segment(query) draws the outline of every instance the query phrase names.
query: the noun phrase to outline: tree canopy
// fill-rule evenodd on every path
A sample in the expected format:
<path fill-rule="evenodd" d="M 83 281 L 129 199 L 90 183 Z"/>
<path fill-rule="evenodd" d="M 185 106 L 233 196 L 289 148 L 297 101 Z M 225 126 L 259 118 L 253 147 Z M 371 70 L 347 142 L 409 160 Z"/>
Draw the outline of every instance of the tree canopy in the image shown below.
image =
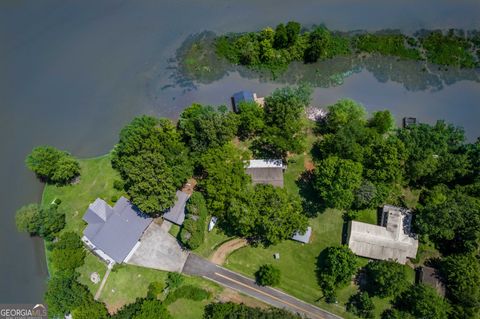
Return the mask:
<path fill-rule="evenodd" d="M 365 289 L 373 296 L 385 297 L 394 296 L 402 292 L 408 287 L 408 283 L 404 266 L 394 261 L 390 261 L 374 260 L 376 261 L 371 261 L 365 266 L 366 284 Z"/>
<path fill-rule="evenodd" d="M 300 198 L 296 195 L 289 194 L 287 190 L 269 185 L 258 184 L 253 188 L 247 189 L 236 197 L 231 199 L 225 215 L 225 222 L 228 228 L 238 235 L 249 238 L 254 241 L 269 245 L 278 243 L 282 240 L 289 239 L 298 231 L 304 232 L 307 227 L 307 220 L 302 211 Z"/>
<path fill-rule="evenodd" d="M 148 116 L 142 116 L 136 118 L 121 130 L 119 142 L 112 153 L 112 166 L 119 171 L 125 183 L 125 188 L 133 203 L 146 213 L 159 213 L 170 207 L 174 202 L 176 190 L 192 175 L 193 171 L 192 165 L 189 159 L 188 148 L 182 143 L 180 135 L 170 120 Z"/>
<path fill-rule="evenodd" d="M 231 302 L 225 303 L 211 303 L 206 306 L 204 314 L 204 319 L 223 319 L 227 318 L 232 319 L 246 319 L 244 318 L 253 319 L 302 319 L 299 315 L 291 313 L 291 312 L 283 309 L 277 308 L 271 308 L 265 309 L 255 308 L 249 307 L 243 304 L 239 304 Z"/>
<path fill-rule="evenodd" d="M 353 161 L 341 159 L 333 156 L 320 161 L 318 164 L 314 174 L 313 187 L 317 191 L 320 198 L 324 202 L 327 207 L 339 208 L 344 209 L 349 208 L 354 199 L 354 191 L 361 185 L 362 179 L 362 165 Z"/>
<path fill-rule="evenodd" d="M 270 264 L 266 264 L 261 266 L 260 266 L 256 273 L 255 272 L 256 281 L 259 285 L 264 286 L 274 286 L 279 284 L 280 280 L 280 270 L 276 267 Z"/>
<path fill-rule="evenodd" d="M 236 114 L 231 112 L 227 112 L 226 108 L 222 107 L 217 110 L 211 106 L 205 106 L 198 104 L 193 104 L 181 113 L 178 123 L 178 127 L 186 144 L 190 147 L 192 151 L 201 153 L 206 151 L 210 148 L 216 148 L 221 147 L 233 139 L 238 130 L 238 119 Z"/>
<path fill-rule="evenodd" d="M 358 121 L 362 123 L 366 122 L 366 112 L 363 106 L 352 100 L 347 99 L 343 99 L 328 107 L 328 113 L 326 117 L 326 126 L 327 132 L 334 133 L 338 131 L 342 127 L 352 122 Z"/>
<path fill-rule="evenodd" d="M 462 307 L 465 314 L 471 314 L 478 313 L 480 309 L 480 284 L 480 262 L 474 254 L 462 254 L 460 255 L 452 255 L 445 258 L 441 264 L 441 273 L 446 285 L 448 298 Z M 465 316 L 469 318 L 474 316 Z"/>
<path fill-rule="evenodd" d="M 362 318 L 374 318 L 375 316 L 374 312 L 375 306 L 372 300 L 367 292 L 359 292 L 356 294 L 352 295 L 349 299 L 347 303 L 347 311 L 348 311 Z"/>
<path fill-rule="evenodd" d="M 221 147 L 208 149 L 200 158 L 198 166 L 199 173 L 202 178 L 199 181 L 198 186 L 204 195 L 207 202 L 207 206 L 211 213 L 221 217 L 231 199 L 235 198 L 244 191 L 250 181 L 249 176 L 245 173 L 244 162 L 244 155 L 233 144 L 229 143 Z"/>
<path fill-rule="evenodd" d="M 240 138 L 245 139 L 252 137 L 261 132 L 265 125 L 264 122 L 264 114 L 262 108 L 255 102 L 242 102 L 239 106 L 239 112 L 238 117 L 239 119 L 238 134 Z"/>
<path fill-rule="evenodd" d="M 348 246 L 343 245 L 341 246 L 335 246 L 327 247 L 319 256 L 317 262 L 317 270 L 319 282 L 324 296 L 327 302 L 333 302 L 335 299 L 335 289 L 348 283 L 352 280 L 352 276 L 357 272 L 357 258 L 349 248 Z"/>
<path fill-rule="evenodd" d="M 21 207 L 17 212 L 15 217 L 18 230 L 21 231 L 27 232 L 31 235 L 35 236 L 37 235 L 45 239 L 50 241 L 54 239 L 57 233 L 65 227 L 65 215 L 62 211 L 58 209 L 57 205 L 53 204 L 46 207 L 41 207 L 35 203 Z"/>
<path fill-rule="evenodd" d="M 264 114 L 265 128 L 255 142 L 256 151 L 261 154 L 284 158 L 286 157 L 287 152 L 292 152 L 297 153 L 303 150 L 304 146 L 303 117 L 305 107 L 309 104 L 312 90 L 309 86 L 303 85 L 295 89 L 290 87 L 281 88 L 276 90 L 269 96 L 265 98 Z"/>
<path fill-rule="evenodd" d="M 424 192 L 421 197 L 422 203 L 418 208 L 414 221 L 415 226 L 421 234 L 427 235 L 441 248 L 444 253 L 459 253 L 476 251 L 478 248 L 480 236 L 478 229 L 480 229 L 480 200 L 470 196 L 459 189 L 450 190 L 445 186 L 438 185 L 431 190 Z"/>
<path fill-rule="evenodd" d="M 39 146 L 34 148 L 25 160 L 27 167 L 31 170 L 44 182 L 62 185 L 70 182 L 80 174 L 80 166 L 77 160 L 68 153 L 57 149 L 51 146 Z"/>
<path fill-rule="evenodd" d="M 434 289 L 428 286 L 422 284 L 418 284 L 412 286 L 399 295 L 393 302 L 395 308 L 401 311 L 408 313 L 416 318 L 435 319 L 448 319 L 449 304 L 439 295 L 438 295 Z"/>

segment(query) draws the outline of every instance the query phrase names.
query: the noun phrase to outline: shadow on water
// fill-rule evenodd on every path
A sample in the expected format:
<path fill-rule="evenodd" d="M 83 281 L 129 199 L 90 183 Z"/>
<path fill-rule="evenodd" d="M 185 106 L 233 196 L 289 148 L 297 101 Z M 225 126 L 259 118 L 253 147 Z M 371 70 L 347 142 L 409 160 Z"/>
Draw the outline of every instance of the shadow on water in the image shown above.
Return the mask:
<path fill-rule="evenodd" d="M 257 79 L 261 82 L 274 82 L 284 84 L 298 84 L 306 81 L 316 87 L 327 88 L 341 86 L 346 78 L 354 74 L 366 70 L 374 75 L 379 82 L 384 83 L 390 81 L 402 84 L 407 91 L 438 91 L 459 81 L 465 80 L 469 81 L 480 82 L 480 69 L 464 69 L 434 65 L 420 61 L 406 60 L 388 56 L 371 55 L 359 56 L 341 56 L 312 64 L 305 64 L 301 62 L 293 62 L 282 74 L 273 74 L 269 71 L 261 70 L 254 70 L 238 65 L 234 65 L 216 55 L 214 45 L 215 33 L 207 30 L 201 33 L 190 35 L 176 52 L 175 71 L 171 78 L 174 85 L 191 89 L 195 89 L 195 83 L 208 84 L 218 81 L 232 72 L 237 72 L 244 78 Z"/>

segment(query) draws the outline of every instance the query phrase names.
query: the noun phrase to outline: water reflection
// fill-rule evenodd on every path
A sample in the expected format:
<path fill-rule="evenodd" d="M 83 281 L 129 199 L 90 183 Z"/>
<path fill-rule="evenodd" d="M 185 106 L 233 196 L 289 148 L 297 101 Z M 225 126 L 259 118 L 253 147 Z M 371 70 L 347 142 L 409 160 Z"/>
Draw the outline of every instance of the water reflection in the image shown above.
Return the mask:
<path fill-rule="evenodd" d="M 297 84 L 301 82 L 307 82 L 316 87 L 325 88 L 341 86 L 346 78 L 367 69 L 379 82 L 384 83 L 390 81 L 402 84 L 407 91 L 438 91 L 447 86 L 463 80 L 480 82 L 480 69 L 461 69 L 430 64 L 420 61 L 404 60 L 394 57 L 374 55 L 368 55 L 355 57 L 345 56 L 310 64 L 306 64 L 299 62 L 293 62 L 281 75 L 273 74 L 269 71 L 252 70 L 242 66 L 229 64 L 225 59 L 218 58 L 215 54 L 213 46 L 214 32 L 205 32 L 189 36 L 177 52 L 176 61 L 179 65 L 172 78 L 176 85 L 190 89 L 195 89 L 195 83 L 204 84 L 209 84 L 224 78 L 228 73 L 237 72 L 243 77 L 250 79 L 257 79 L 261 82 L 273 82 L 287 84 Z"/>

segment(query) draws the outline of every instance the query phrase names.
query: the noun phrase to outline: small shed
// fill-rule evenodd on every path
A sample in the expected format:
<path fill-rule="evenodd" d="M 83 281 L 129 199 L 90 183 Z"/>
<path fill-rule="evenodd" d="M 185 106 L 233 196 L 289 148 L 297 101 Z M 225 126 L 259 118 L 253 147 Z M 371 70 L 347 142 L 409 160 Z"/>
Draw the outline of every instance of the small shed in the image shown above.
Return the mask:
<path fill-rule="evenodd" d="M 173 207 L 170 208 L 163 216 L 163 218 L 171 222 L 180 226 L 182 225 L 185 219 L 185 209 L 186 203 L 190 195 L 182 191 L 177 191 L 176 193 L 176 197 L 177 199 Z"/>
<path fill-rule="evenodd" d="M 239 104 L 243 102 L 254 102 L 255 100 L 255 94 L 249 91 L 241 91 L 236 93 L 231 97 L 231 98 L 233 110 L 234 112 L 238 113 L 239 109 Z"/>
<path fill-rule="evenodd" d="M 431 267 L 424 266 L 416 269 L 416 279 L 417 283 L 422 283 L 431 287 L 435 289 L 440 296 L 445 296 L 445 287 L 442 281 L 440 280 L 438 275 L 436 269 Z"/>
<path fill-rule="evenodd" d="M 413 117 L 404 117 L 403 120 L 403 128 L 405 128 L 411 125 L 415 125 L 417 123 L 417 119 Z"/>
<path fill-rule="evenodd" d="M 283 175 L 285 168 L 281 159 L 255 159 L 247 162 L 248 164 L 246 167 L 246 173 L 251 176 L 252 182 L 254 184 L 269 184 L 273 186 L 280 187 L 284 187 L 284 180 Z"/>
<path fill-rule="evenodd" d="M 309 226 L 305 232 L 306 233 L 301 233 L 297 231 L 292 238 L 292 240 L 293 240 L 304 243 L 309 243 L 312 232 L 312 228 Z"/>

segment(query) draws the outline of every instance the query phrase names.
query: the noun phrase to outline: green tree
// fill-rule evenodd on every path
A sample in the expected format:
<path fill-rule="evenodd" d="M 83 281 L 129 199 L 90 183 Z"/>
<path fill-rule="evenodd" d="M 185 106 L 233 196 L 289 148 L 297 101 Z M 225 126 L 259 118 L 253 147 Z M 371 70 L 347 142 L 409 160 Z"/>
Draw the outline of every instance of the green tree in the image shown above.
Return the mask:
<path fill-rule="evenodd" d="M 362 181 L 362 165 L 353 161 L 340 159 L 337 157 L 331 156 L 324 160 L 322 160 L 315 166 L 317 167 L 314 174 L 313 186 L 326 206 L 341 209 L 346 209 L 350 207 L 354 199 L 354 190 L 358 189 Z"/>
<path fill-rule="evenodd" d="M 441 273 L 446 285 L 448 298 L 465 309 L 464 313 L 478 313 L 480 309 L 480 284 L 480 263 L 477 256 L 470 254 L 463 254 L 461 255 L 451 255 L 444 259 L 441 264 Z"/>
<path fill-rule="evenodd" d="M 393 183 L 400 182 L 403 176 L 404 168 L 404 163 L 407 156 L 404 144 L 399 139 L 394 136 L 390 136 L 392 137 L 377 139 L 371 146 L 369 150 L 370 154 L 364 158 L 364 174 L 367 179 L 375 183 L 385 183 L 389 184 Z"/>
<path fill-rule="evenodd" d="M 112 166 L 119 171 L 125 183 L 125 188 L 133 203 L 146 213 L 158 213 L 170 207 L 174 200 L 176 190 L 193 174 L 193 168 L 189 158 L 188 150 L 181 140 L 180 135 L 170 120 L 166 119 L 159 119 L 149 116 L 142 116 L 136 118 L 121 130 L 119 143 L 115 146 L 112 156 Z"/>
<path fill-rule="evenodd" d="M 347 311 L 348 311 L 362 318 L 374 318 L 375 316 L 374 312 L 375 306 L 372 300 L 367 292 L 359 292 L 351 296 L 347 304 Z"/>
<path fill-rule="evenodd" d="M 290 21 L 289 21 L 285 27 L 288 41 L 287 46 L 289 47 L 295 44 L 300 33 L 301 27 L 301 26 L 298 22 Z"/>
<path fill-rule="evenodd" d="M 404 266 L 393 261 L 387 261 L 377 260 L 369 262 L 365 267 L 366 283 L 366 289 L 371 296 L 387 297 L 394 296 L 402 292 L 408 287 L 408 283 Z"/>
<path fill-rule="evenodd" d="M 210 148 L 215 148 L 220 147 L 232 140 L 237 131 L 238 125 L 237 115 L 232 112 L 227 112 L 223 109 L 216 110 L 211 106 L 203 106 L 199 104 L 195 104 L 185 109 L 179 116 L 178 127 L 185 141 L 193 151 L 202 153 L 206 151 Z"/>
<path fill-rule="evenodd" d="M 84 264 L 84 260 L 86 253 L 80 238 L 78 235 L 72 232 L 65 232 L 60 236 L 58 241 L 53 245 L 53 249 L 51 255 L 52 264 L 57 274 L 61 274 L 62 276 L 73 277 L 77 268 Z"/>
<path fill-rule="evenodd" d="M 353 204 L 354 208 L 359 209 L 372 208 L 379 204 L 375 199 L 377 198 L 377 189 L 374 184 L 367 180 L 363 180 L 361 186 L 354 191 L 354 200 Z"/>
<path fill-rule="evenodd" d="M 54 276 L 49 279 L 45 296 L 45 300 L 48 306 L 48 312 L 50 317 L 62 317 L 73 309 L 80 307 L 88 303 L 92 298 L 90 293 L 85 286 L 78 283 L 74 278 L 61 276 Z"/>
<path fill-rule="evenodd" d="M 48 183 L 61 184 L 65 184 L 71 181 L 80 174 L 80 165 L 69 153 L 57 149 L 51 146 L 38 146 L 32 150 L 32 151 L 27 157 L 25 161 L 28 168 L 34 172 L 41 180 Z"/>
<path fill-rule="evenodd" d="M 183 226 L 180 231 L 180 239 L 188 248 L 192 250 L 198 248 L 204 242 L 205 238 L 205 233 L 207 226 L 207 217 L 208 213 L 205 200 L 201 192 L 194 192 L 190 198 L 189 198 L 185 208 L 186 212 L 186 217 Z"/>
<path fill-rule="evenodd" d="M 402 293 L 393 302 L 395 308 L 401 311 L 409 313 L 416 318 L 433 319 L 447 319 L 448 317 L 449 305 L 442 297 L 438 295 L 434 289 L 422 284 L 414 285 Z"/>
<path fill-rule="evenodd" d="M 159 298 L 162 294 L 165 287 L 164 288 L 164 283 L 160 282 L 151 282 L 148 287 L 147 296 L 147 298 L 152 299 L 159 299 Z"/>
<path fill-rule="evenodd" d="M 441 248 L 444 253 L 457 253 L 472 252 L 478 249 L 480 234 L 477 229 L 480 229 L 480 200 L 463 193 L 459 190 L 455 190 L 451 191 L 445 188 L 438 187 L 422 196 L 422 205 L 418 208 L 414 222 L 419 234 L 427 235 Z"/>
<path fill-rule="evenodd" d="M 374 112 L 372 117 L 368 120 L 368 125 L 376 130 L 380 134 L 384 134 L 388 132 L 393 130 L 395 127 L 395 120 L 390 111 L 388 110 L 383 110 L 385 111 L 380 111 Z"/>
<path fill-rule="evenodd" d="M 279 284 L 280 282 L 280 275 L 281 277 L 280 271 L 278 268 L 270 264 L 266 264 L 261 266 L 260 266 L 256 273 L 255 274 L 256 281 L 259 285 L 264 286 L 275 286 Z"/>
<path fill-rule="evenodd" d="M 71 314 L 74 319 L 90 319 L 94 318 L 99 319 L 104 319 L 109 318 L 108 312 L 104 304 L 100 302 L 94 301 L 93 301 L 86 304 L 76 308 L 72 310 Z"/>
<path fill-rule="evenodd" d="M 409 313 L 395 309 L 388 309 L 384 311 L 381 316 L 381 319 L 417 319 Z"/>
<path fill-rule="evenodd" d="M 300 197 L 289 194 L 284 188 L 278 188 L 268 185 L 258 184 L 252 189 L 248 190 L 236 197 L 231 199 L 225 217 L 225 222 L 236 234 L 267 245 L 275 244 L 283 240 L 291 238 L 297 231 L 305 231 L 307 227 L 307 220 L 302 211 Z"/>
<path fill-rule="evenodd" d="M 317 28 L 309 34 L 309 45 L 306 49 L 304 53 L 304 63 L 316 63 L 319 59 L 322 60 L 331 57 L 329 52 L 332 44 L 332 37 L 330 32 L 324 27 L 319 27 L 321 28 Z"/>
<path fill-rule="evenodd" d="M 287 30 L 284 24 L 280 23 L 281 24 L 278 24 L 275 30 L 274 41 L 273 46 L 274 44 L 274 48 L 278 49 L 287 48 L 289 44 L 289 40 Z"/>
<path fill-rule="evenodd" d="M 17 229 L 22 232 L 27 232 L 33 235 L 38 234 L 38 230 L 40 226 L 39 224 L 40 222 L 39 218 L 41 207 L 37 204 L 27 204 L 29 205 L 22 206 L 16 213 L 15 217 Z"/>
<path fill-rule="evenodd" d="M 30 204 L 19 209 L 16 214 L 16 222 L 18 230 L 27 232 L 33 236 L 37 235 L 49 241 L 53 240 L 56 234 L 65 227 L 65 214 L 61 211 L 59 211 L 57 205 L 50 205 L 46 207 L 40 207 L 36 204 Z"/>
<path fill-rule="evenodd" d="M 172 318 L 168 311 L 161 301 L 150 299 L 145 299 L 142 304 L 139 312 L 136 313 L 131 319 L 150 319 L 154 318 L 163 319 L 170 319 Z"/>
<path fill-rule="evenodd" d="M 265 154 L 286 157 L 287 152 L 299 152 L 303 150 L 305 142 L 305 138 L 303 122 L 304 110 L 309 103 L 312 90 L 309 86 L 303 85 L 295 89 L 288 87 L 277 89 L 269 96 L 265 98 L 264 114 L 265 128 L 256 143 L 257 152 Z"/>
<path fill-rule="evenodd" d="M 123 163 L 123 167 L 128 173 L 128 178 L 125 185 L 126 190 L 130 197 L 132 202 L 143 212 L 152 214 L 164 211 L 174 204 L 177 189 L 172 168 L 166 162 L 164 156 L 158 153 L 151 153 L 149 152 L 130 157 L 129 161 Z"/>
<path fill-rule="evenodd" d="M 435 125 L 421 124 L 410 126 L 399 131 L 398 136 L 403 143 L 408 151 L 408 156 L 405 167 L 406 171 L 405 175 L 411 186 L 430 186 L 441 183 L 451 183 L 467 174 L 469 164 L 467 155 L 462 150 L 464 147 L 463 143 L 465 139 L 463 129 L 454 126 L 438 120 Z"/>
<path fill-rule="evenodd" d="M 357 258 L 347 246 L 341 245 L 343 246 L 335 246 L 327 247 L 319 256 L 317 262 L 317 270 L 320 286 L 327 302 L 333 302 L 335 298 L 335 288 L 342 286 L 348 283 L 352 280 L 352 276 L 357 272 L 358 265 Z"/>
<path fill-rule="evenodd" d="M 326 131 L 334 133 L 347 124 L 354 121 L 358 121 L 363 124 L 365 121 L 366 112 L 363 106 L 352 100 L 347 99 L 343 99 L 328 107 L 328 113 L 326 117 Z"/>
<path fill-rule="evenodd" d="M 245 139 L 249 138 L 255 135 L 261 131 L 264 127 L 263 111 L 261 107 L 255 102 L 242 102 L 239 106 L 239 122 L 238 133 L 241 139 Z"/>
<path fill-rule="evenodd" d="M 231 199 L 236 197 L 245 190 L 250 181 L 249 176 L 245 174 L 244 161 L 244 156 L 233 144 L 229 143 L 219 148 L 207 150 L 200 158 L 198 167 L 202 177 L 199 181 L 198 186 L 200 191 L 204 194 L 209 211 L 215 215 L 221 217 Z"/>

